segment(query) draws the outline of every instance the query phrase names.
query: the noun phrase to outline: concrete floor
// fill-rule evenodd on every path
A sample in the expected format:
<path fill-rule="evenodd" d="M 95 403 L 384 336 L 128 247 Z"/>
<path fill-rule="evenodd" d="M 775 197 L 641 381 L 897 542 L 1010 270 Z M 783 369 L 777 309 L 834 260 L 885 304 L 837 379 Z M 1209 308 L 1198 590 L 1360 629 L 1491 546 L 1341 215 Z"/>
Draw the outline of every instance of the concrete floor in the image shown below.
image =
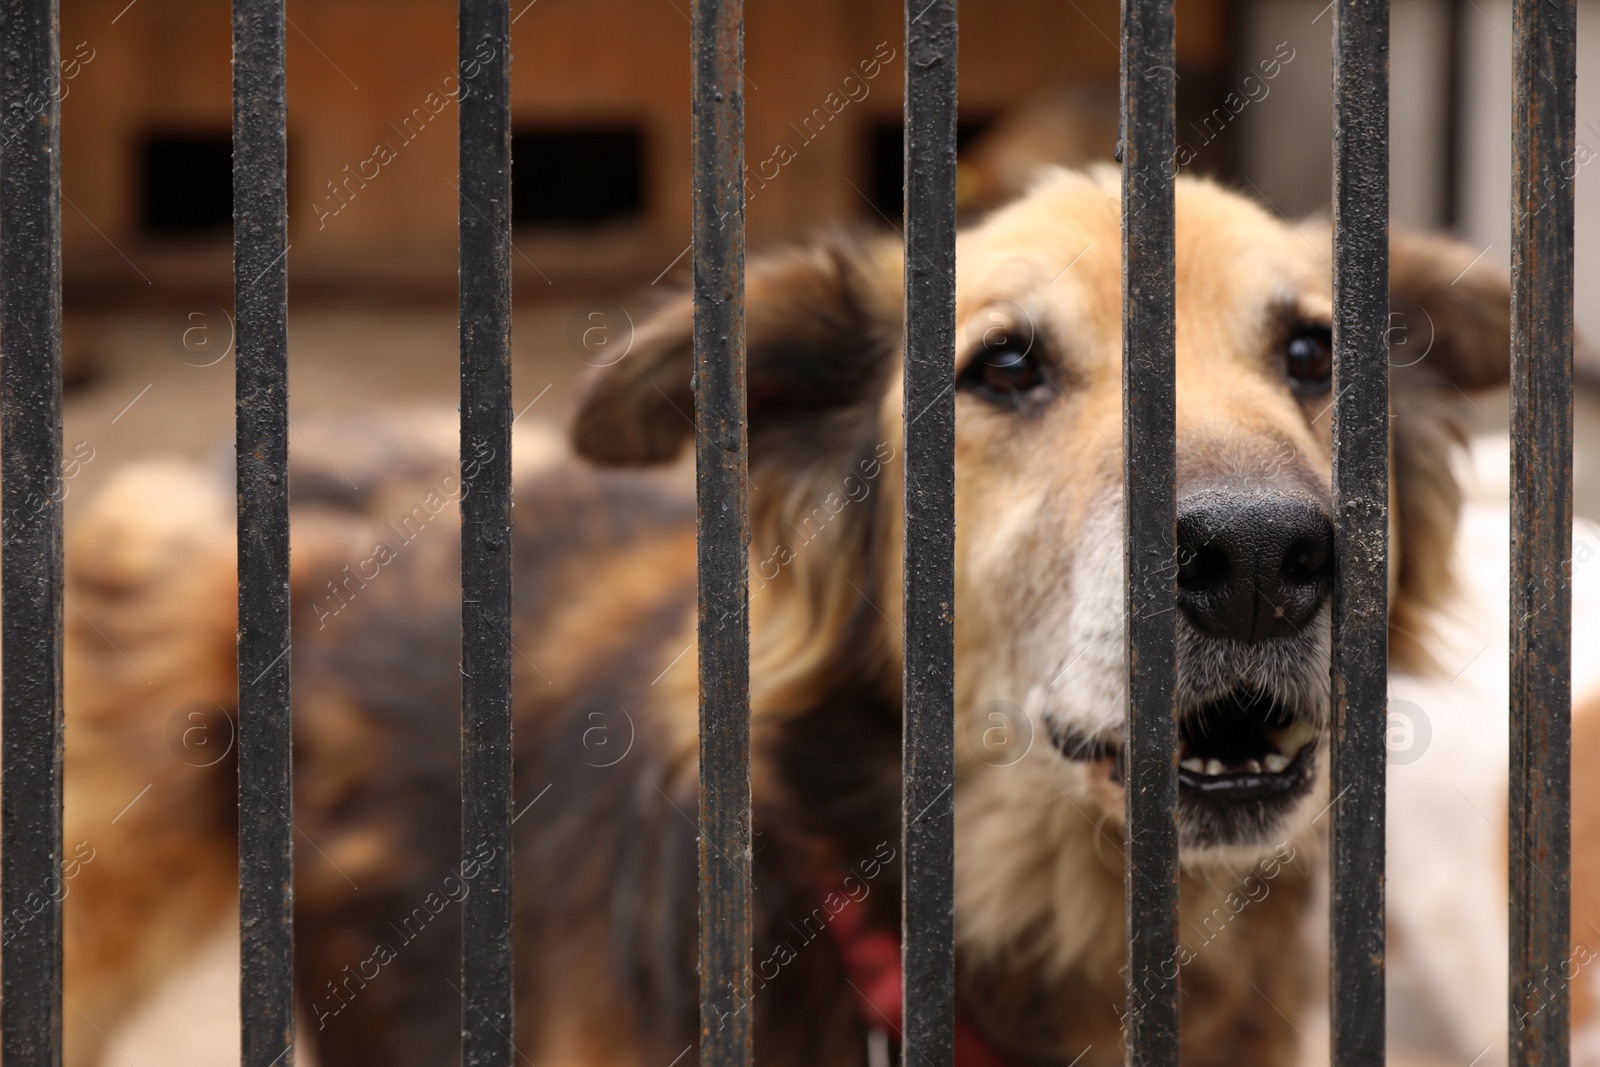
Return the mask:
<path fill-rule="evenodd" d="M 94 454 L 68 484 L 67 517 L 121 463 L 157 456 L 212 457 L 229 469 L 234 416 L 231 323 L 220 307 L 155 314 L 123 314 L 68 320 L 66 344 L 85 353 L 96 371 L 87 385 L 69 393 L 65 404 L 64 453 Z M 291 449 L 319 447 L 299 424 L 322 422 L 384 406 L 438 405 L 453 411 L 458 393 L 457 323 L 453 308 L 399 308 L 376 311 L 308 311 L 292 315 L 290 326 Z M 567 320 L 589 306 L 575 301 L 519 309 L 513 325 L 514 401 L 519 411 L 537 398 L 525 418 L 564 419 L 574 383 L 587 366 L 566 347 Z"/>

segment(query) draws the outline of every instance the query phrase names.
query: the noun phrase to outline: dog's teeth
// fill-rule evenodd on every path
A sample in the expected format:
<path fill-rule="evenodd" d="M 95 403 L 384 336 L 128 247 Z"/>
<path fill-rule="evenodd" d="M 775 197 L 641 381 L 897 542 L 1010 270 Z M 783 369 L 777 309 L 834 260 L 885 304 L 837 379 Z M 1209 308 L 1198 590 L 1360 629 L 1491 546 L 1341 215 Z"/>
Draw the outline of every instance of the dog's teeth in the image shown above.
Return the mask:
<path fill-rule="evenodd" d="M 1224 767 L 1220 760 L 1213 758 L 1206 762 L 1205 769 L 1205 773 L 1209 776 L 1218 776 L 1224 774 Z"/>
<path fill-rule="evenodd" d="M 1266 770 L 1272 773 L 1280 773 L 1289 767 L 1290 759 L 1276 753 L 1266 754 L 1264 762 Z"/>
<path fill-rule="evenodd" d="M 1317 730 L 1310 722 L 1299 721 L 1273 737 L 1274 743 L 1284 757 L 1291 760 L 1309 743 L 1316 737 Z"/>
<path fill-rule="evenodd" d="M 1247 762 L 1246 769 L 1248 773 L 1259 774 L 1262 772 L 1262 765 L 1256 760 L 1252 759 Z"/>
<path fill-rule="evenodd" d="M 1180 767 L 1185 770 L 1195 773 L 1205 773 L 1205 762 L 1201 759 L 1197 757 L 1192 757 L 1181 760 Z"/>

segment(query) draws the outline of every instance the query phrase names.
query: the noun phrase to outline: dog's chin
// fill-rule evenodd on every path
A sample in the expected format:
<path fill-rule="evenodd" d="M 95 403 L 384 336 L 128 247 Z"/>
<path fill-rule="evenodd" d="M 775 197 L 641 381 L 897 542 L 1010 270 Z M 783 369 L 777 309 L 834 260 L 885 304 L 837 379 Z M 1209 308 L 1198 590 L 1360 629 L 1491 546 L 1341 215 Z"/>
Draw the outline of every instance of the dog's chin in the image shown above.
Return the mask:
<path fill-rule="evenodd" d="M 1271 850 L 1293 834 L 1315 786 L 1322 730 L 1315 716 L 1256 688 L 1242 688 L 1179 713 L 1178 825 L 1185 862 L 1205 862 L 1208 857 L 1224 862 Z M 1085 768 L 1094 798 L 1109 809 L 1121 808 L 1123 752 L 1120 737 L 1086 735 L 1052 721 L 1049 734 L 1060 755 Z M 1106 812 L 1120 821 L 1120 809 Z"/>

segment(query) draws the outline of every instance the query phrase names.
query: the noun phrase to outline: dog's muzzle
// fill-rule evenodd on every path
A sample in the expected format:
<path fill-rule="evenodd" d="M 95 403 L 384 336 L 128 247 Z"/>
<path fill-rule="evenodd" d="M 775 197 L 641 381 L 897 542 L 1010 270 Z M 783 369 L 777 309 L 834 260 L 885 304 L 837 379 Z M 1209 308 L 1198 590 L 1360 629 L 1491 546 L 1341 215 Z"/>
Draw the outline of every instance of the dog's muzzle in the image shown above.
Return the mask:
<path fill-rule="evenodd" d="M 1177 752 L 1180 826 L 1186 846 L 1259 844 L 1280 831 L 1280 820 L 1313 789 L 1325 710 L 1319 691 L 1328 684 L 1325 604 L 1333 582 L 1332 522 L 1321 504 L 1296 492 L 1272 493 L 1208 489 L 1185 495 L 1178 509 L 1179 747 Z M 1092 763 L 1110 759 L 1110 780 L 1122 781 L 1121 736 L 1080 734 L 1061 723 L 1050 724 L 1052 741 L 1067 759 Z"/>

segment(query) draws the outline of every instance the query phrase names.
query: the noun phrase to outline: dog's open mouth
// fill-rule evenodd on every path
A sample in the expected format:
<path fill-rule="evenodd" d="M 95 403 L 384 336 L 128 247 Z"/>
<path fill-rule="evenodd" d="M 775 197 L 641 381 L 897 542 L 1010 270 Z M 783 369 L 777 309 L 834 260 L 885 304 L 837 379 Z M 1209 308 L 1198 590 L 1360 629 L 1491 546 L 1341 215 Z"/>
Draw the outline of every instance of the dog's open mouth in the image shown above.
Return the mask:
<path fill-rule="evenodd" d="M 1319 730 L 1315 723 L 1285 703 L 1258 689 L 1235 691 L 1182 714 L 1179 726 L 1178 778 L 1182 805 L 1192 813 L 1197 807 L 1215 811 L 1235 805 L 1275 806 L 1271 801 L 1297 796 L 1311 788 Z M 1067 729 L 1054 729 L 1051 740 L 1067 759 L 1091 763 L 1110 760 L 1110 777 L 1115 783 L 1122 780 L 1121 740 L 1086 736 Z"/>
<path fill-rule="evenodd" d="M 1231 693 L 1184 716 L 1180 723 L 1179 770 L 1180 790 L 1203 795 L 1207 800 L 1245 801 L 1297 792 L 1310 782 L 1318 729 L 1287 706 L 1262 692 Z"/>

